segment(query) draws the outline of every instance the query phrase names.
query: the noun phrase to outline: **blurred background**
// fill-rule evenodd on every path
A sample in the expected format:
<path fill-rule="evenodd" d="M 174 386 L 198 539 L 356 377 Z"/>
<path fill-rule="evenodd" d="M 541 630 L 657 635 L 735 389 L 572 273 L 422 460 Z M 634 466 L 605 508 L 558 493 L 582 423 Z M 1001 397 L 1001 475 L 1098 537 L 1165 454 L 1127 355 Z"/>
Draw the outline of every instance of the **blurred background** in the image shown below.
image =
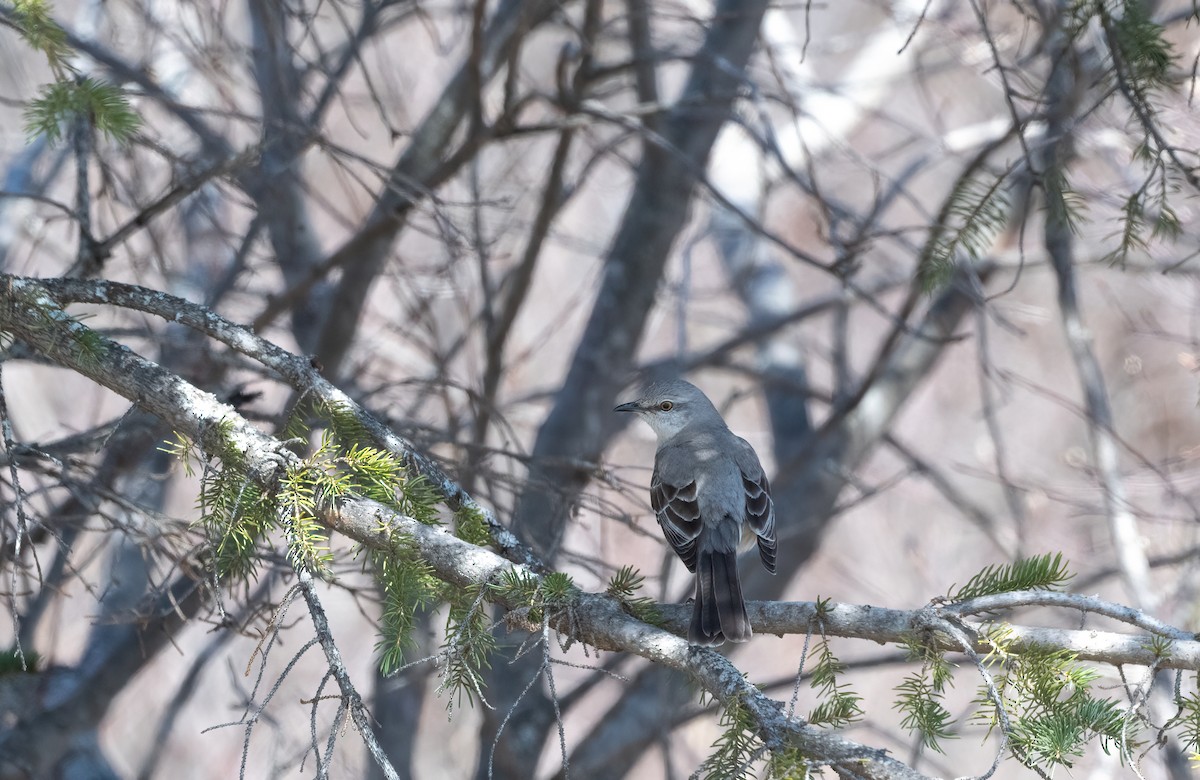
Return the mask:
<path fill-rule="evenodd" d="M 763 16 L 752 55 L 715 32 L 733 24 L 707 2 L 517 2 L 105 0 L 54 4 L 80 72 L 123 86 L 143 124 L 126 144 L 70 127 L 59 144 L 25 130 L 24 107 L 55 74 L 17 33 L 14 6 L 0 2 L 0 262 L 5 273 L 121 280 L 183 296 L 319 362 L 325 375 L 424 449 L 550 563 L 588 590 L 602 589 L 618 566 L 636 565 L 654 599 L 683 600 L 692 580 L 664 546 L 648 503 L 652 432 L 611 412 L 644 376 L 684 372 L 758 451 L 774 486 L 779 532 L 779 576 L 742 561 L 748 596 L 919 608 L 990 564 L 1062 550 L 1076 575 L 1070 589 L 1131 605 L 1187 630 L 1197 621 L 1197 295 L 1195 64 L 1200 48 L 1190 2 L 1063 3 L 848 0 L 830 4 L 743 4 L 732 12 Z M 292 582 L 279 542 L 250 580 L 178 604 L 173 620 L 139 610 L 174 584 L 198 544 L 197 478 L 159 448 L 172 431 L 85 379 L 9 349 L 2 378 L 14 439 L 56 456 L 20 471 L 33 531 L 15 548 L 15 489 L 4 470 L 5 596 L 17 621 L 0 626 L 0 641 L 36 652 L 41 675 L 0 677 L 0 732 L 35 714 L 55 685 L 79 698 L 69 720 L 32 721 L 52 777 L 259 778 L 315 774 L 314 745 L 335 744 L 329 777 L 376 777 L 358 737 L 335 729 L 325 658 L 303 648 L 312 630 L 298 608 L 279 621 L 274 609 Z M 334 538 L 336 577 L 322 588 L 334 635 L 404 778 L 565 777 L 549 691 L 534 660 L 501 641 L 485 697 L 447 717 L 436 665 L 422 662 L 389 679 L 377 675 L 375 584 L 352 543 Z M 573 777 L 685 778 L 697 770 L 718 734 L 715 712 L 685 680 L 635 659 L 572 649 L 553 670 Z M 947 700 L 962 737 L 924 751 L 891 705 L 907 665 L 902 650 L 831 638 L 866 715 L 846 733 L 936 776 L 983 774 L 998 742 L 968 721 L 978 676 L 967 664 Z M 292 397 L 262 366 L 190 331 L 114 307 L 79 307 L 89 323 L 278 431 Z M 736 665 L 783 702 L 790 698 L 805 638 L 762 636 L 729 651 Z M 1144 74 L 1111 33 L 1137 13 L 1169 46 L 1161 73 Z M 410 659 L 428 658 L 442 644 L 444 609 L 423 614 Z M 1077 762 L 1076 777 L 1129 777 L 1121 759 L 1093 748 Z M 1144 777 L 1189 776 L 1177 744 L 1144 758 Z M 1112 629 L 1097 617 L 1030 612 L 1018 622 Z M 1119 698 L 1122 679 L 1106 668 L 1100 688 Z M 995 777 L 1033 776 L 1010 761 Z M 154 647 L 130 631 L 153 623 Z M 817 704 L 805 680 L 797 709 Z"/>

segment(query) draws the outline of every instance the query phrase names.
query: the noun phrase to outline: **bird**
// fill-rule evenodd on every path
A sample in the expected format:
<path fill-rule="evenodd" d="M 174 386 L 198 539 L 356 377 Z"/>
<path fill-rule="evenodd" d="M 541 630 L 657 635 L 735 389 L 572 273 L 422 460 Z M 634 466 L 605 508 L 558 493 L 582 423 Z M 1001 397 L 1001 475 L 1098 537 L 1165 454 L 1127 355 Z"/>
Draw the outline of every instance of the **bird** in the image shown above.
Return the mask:
<path fill-rule="evenodd" d="M 733 433 L 708 397 L 696 386 L 679 378 L 645 385 L 638 399 L 616 406 L 614 412 L 632 412 L 648 424 L 658 439 L 650 488 L 651 504 L 668 545 L 696 577 L 693 612 L 688 631 L 689 645 L 718 646 L 726 642 L 745 642 L 754 635 L 746 611 L 737 564 L 738 553 L 756 546 L 763 566 L 773 575 L 776 570 L 777 545 L 774 506 L 767 477 L 751 444 Z"/>

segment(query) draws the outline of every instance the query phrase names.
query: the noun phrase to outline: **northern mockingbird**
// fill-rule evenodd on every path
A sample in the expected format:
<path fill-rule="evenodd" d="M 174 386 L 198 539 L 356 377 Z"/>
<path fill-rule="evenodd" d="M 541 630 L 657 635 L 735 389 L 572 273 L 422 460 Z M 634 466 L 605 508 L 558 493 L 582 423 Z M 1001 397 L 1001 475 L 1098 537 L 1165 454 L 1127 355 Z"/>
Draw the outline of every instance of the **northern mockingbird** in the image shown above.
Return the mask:
<path fill-rule="evenodd" d="M 774 512 L 768 480 L 752 447 L 743 439 L 733 434 L 709 399 L 693 384 L 677 379 L 648 385 L 637 400 L 617 406 L 614 411 L 635 413 L 654 430 L 658 441 L 651 483 L 651 503 L 668 543 L 696 578 L 693 614 L 687 637 L 692 645 L 717 646 L 725 641 L 744 642 L 753 635 L 747 615 L 737 566 L 737 553 L 756 544 L 763 564 L 771 574 L 775 573 L 777 547 Z"/>

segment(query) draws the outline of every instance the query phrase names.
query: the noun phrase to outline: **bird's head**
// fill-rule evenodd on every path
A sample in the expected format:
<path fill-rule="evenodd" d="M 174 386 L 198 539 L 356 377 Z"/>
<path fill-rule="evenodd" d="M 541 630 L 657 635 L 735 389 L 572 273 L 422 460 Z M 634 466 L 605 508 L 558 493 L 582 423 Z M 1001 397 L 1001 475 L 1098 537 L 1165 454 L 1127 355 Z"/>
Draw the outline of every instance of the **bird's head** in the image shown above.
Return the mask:
<path fill-rule="evenodd" d="M 638 398 L 615 407 L 614 412 L 634 412 L 653 429 L 660 442 L 670 439 L 695 421 L 713 418 L 720 422 L 720 417 L 712 403 L 697 387 L 683 380 L 673 379 L 652 383 L 643 388 Z"/>

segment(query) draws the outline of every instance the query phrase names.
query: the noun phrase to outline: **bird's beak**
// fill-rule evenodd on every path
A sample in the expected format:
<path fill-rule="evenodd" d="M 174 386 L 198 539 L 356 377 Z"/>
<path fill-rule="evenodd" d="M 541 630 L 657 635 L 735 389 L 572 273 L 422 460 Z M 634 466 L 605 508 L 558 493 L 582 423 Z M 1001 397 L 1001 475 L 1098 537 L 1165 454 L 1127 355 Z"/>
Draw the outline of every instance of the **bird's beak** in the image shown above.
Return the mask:
<path fill-rule="evenodd" d="M 628 402 L 617 406 L 612 410 L 615 412 L 635 412 L 639 410 L 638 402 Z"/>

